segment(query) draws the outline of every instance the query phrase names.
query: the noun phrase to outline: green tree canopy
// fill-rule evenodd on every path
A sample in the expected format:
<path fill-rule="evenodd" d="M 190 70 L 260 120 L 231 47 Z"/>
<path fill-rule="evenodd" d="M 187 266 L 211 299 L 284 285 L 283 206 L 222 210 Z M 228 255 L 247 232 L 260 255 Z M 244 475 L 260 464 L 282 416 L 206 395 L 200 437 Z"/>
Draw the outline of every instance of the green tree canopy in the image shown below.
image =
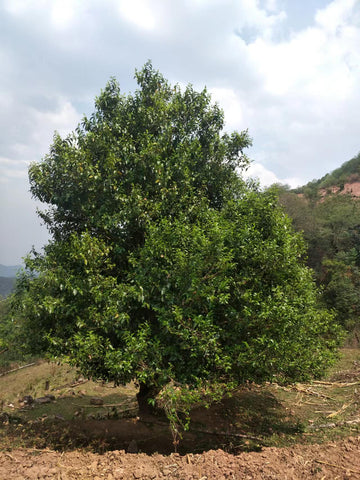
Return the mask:
<path fill-rule="evenodd" d="M 66 356 L 87 375 L 120 383 L 136 380 L 140 385 L 139 402 L 171 381 L 192 386 L 202 381 L 242 383 L 247 380 L 294 380 L 321 373 L 333 357 L 339 339 L 330 314 L 318 308 L 316 290 L 309 271 L 300 261 L 305 246 L 279 207 L 273 194 L 260 192 L 256 186 L 243 181 L 237 173 L 249 164 L 243 152 L 251 143 L 247 132 L 223 134 L 224 120 L 222 112 L 205 90 L 199 93 L 190 86 L 183 90 L 172 86 L 148 63 L 136 75 L 139 87 L 133 95 L 121 95 L 116 81 L 112 79 L 96 101 L 95 114 L 84 120 L 73 134 L 64 139 L 56 135 L 49 154 L 42 161 L 29 167 L 32 195 L 49 206 L 40 214 L 53 237 L 42 254 L 34 252 L 27 258 L 27 268 L 37 274 L 21 277 L 13 302 L 14 308 L 22 312 L 24 331 L 37 332 L 32 347 Z"/>

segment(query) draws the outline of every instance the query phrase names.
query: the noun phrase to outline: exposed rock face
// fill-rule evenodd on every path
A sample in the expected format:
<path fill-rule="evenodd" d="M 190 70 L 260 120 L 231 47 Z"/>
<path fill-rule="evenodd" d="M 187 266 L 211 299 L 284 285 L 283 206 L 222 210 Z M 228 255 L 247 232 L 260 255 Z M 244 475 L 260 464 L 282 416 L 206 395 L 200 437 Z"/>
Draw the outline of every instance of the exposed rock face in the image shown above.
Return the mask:
<path fill-rule="evenodd" d="M 358 182 L 352 182 L 344 183 L 343 189 L 342 187 L 341 190 L 339 186 L 332 186 L 327 188 L 323 188 L 319 190 L 320 197 L 324 197 L 330 194 L 349 194 L 356 198 L 360 197 L 360 182 L 356 181 Z"/>

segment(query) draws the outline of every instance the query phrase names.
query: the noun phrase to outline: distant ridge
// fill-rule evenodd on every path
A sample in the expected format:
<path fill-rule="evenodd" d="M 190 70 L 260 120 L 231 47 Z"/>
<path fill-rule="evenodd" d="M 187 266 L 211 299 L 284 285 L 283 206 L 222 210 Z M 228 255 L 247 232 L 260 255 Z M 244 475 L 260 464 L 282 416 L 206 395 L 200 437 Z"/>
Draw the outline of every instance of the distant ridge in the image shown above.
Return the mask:
<path fill-rule="evenodd" d="M 17 274 L 17 273 L 22 267 L 23 266 L 19 265 L 8 266 L 0 264 L 0 277 L 15 278 Z"/>
<path fill-rule="evenodd" d="M 15 278 L 5 277 L 1 277 L 0 275 L 0 301 L 1 299 L 1 298 L 5 298 L 12 293 L 13 290 L 15 285 Z"/>

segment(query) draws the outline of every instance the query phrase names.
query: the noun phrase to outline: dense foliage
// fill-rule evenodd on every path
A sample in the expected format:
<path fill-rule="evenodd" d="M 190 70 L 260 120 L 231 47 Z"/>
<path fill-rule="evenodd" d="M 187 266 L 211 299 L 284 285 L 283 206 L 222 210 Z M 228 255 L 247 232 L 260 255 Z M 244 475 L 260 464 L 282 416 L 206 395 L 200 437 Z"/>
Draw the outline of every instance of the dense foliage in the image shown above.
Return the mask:
<path fill-rule="evenodd" d="M 40 214 L 53 237 L 42 254 L 34 252 L 27 258 L 27 268 L 38 275 L 25 274 L 19 279 L 12 307 L 23 317 L 23 331 L 28 331 L 32 350 L 50 350 L 56 355 L 65 355 L 87 375 L 120 383 L 137 380 L 142 397 L 151 396 L 170 381 L 194 387 L 202 382 L 236 382 L 273 380 L 290 381 L 321 373 L 334 356 L 339 336 L 330 314 L 320 308 L 311 273 L 302 263 L 303 241 L 294 231 L 272 193 L 262 193 L 253 185 L 244 183 L 237 173 L 249 164 L 242 151 L 251 144 L 247 132 L 223 134 L 223 113 L 204 90 L 198 94 L 190 85 L 184 90 L 172 86 L 148 63 L 136 75 L 139 88 L 133 95 L 121 96 L 117 82 L 112 79 L 97 99 L 95 113 L 84 120 L 75 133 L 63 139 L 57 134 L 49 153 L 41 162 L 30 166 L 31 191 L 34 197 L 49 205 L 48 209 Z"/>

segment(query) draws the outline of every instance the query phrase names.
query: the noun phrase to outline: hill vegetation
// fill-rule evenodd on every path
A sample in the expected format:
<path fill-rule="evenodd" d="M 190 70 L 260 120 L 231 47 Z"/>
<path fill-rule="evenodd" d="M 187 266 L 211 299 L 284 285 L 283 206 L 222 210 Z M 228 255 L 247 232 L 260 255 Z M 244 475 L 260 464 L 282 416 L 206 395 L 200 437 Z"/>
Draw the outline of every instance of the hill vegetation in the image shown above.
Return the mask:
<path fill-rule="evenodd" d="M 15 285 L 16 278 L 6 277 L 4 277 L 0 276 L 0 297 L 6 298 L 13 290 Z"/>
<path fill-rule="evenodd" d="M 322 299 L 325 305 L 336 313 L 337 321 L 359 338 L 360 322 L 360 199 L 357 195 L 357 184 L 360 178 L 360 154 L 319 180 L 315 180 L 298 189 L 291 190 L 286 187 L 278 185 L 271 187 L 279 195 L 279 200 L 286 212 L 292 219 L 293 225 L 296 230 L 303 233 L 307 246 L 307 264 L 314 270 L 317 283 L 322 289 Z"/>
<path fill-rule="evenodd" d="M 18 272 L 21 270 L 22 266 L 20 265 L 13 265 L 9 266 L 1 264 L 0 265 L 0 277 L 6 277 L 15 278 Z"/>
<path fill-rule="evenodd" d="M 342 164 L 342 166 L 329 173 L 317 180 L 313 180 L 305 185 L 291 191 L 297 194 L 302 194 L 310 200 L 319 198 L 321 190 L 325 189 L 330 193 L 332 187 L 337 187 L 341 193 L 344 188 L 345 183 L 360 182 L 360 152 L 358 155 Z"/>
<path fill-rule="evenodd" d="M 0 264 L 0 298 L 4 298 L 8 296 L 13 291 L 16 279 L 16 274 L 21 270 L 21 265 L 8 266 Z"/>

